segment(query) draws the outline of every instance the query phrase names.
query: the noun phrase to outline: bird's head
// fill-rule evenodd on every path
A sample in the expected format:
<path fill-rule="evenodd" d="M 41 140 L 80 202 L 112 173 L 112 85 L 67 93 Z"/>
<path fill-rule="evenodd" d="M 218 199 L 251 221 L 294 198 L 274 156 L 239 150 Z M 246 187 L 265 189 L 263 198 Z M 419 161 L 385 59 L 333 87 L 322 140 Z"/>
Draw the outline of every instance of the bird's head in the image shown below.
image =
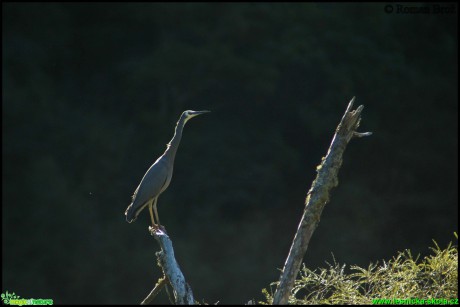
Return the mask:
<path fill-rule="evenodd" d="M 185 123 L 190 119 L 194 117 L 203 114 L 211 112 L 206 110 L 200 111 L 187 110 L 182 113 L 181 118 L 183 118 Z"/>

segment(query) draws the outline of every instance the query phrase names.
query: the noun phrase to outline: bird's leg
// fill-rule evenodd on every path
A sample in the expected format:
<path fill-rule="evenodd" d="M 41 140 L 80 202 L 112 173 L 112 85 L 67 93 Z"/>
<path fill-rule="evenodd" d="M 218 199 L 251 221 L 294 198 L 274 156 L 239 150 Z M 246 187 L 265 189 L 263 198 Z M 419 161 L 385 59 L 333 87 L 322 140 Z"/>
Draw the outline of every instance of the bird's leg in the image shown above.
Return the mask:
<path fill-rule="evenodd" d="M 148 206 L 149 210 L 152 223 L 152 227 L 156 229 L 157 227 L 158 229 L 158 225 L 156 225 L 154 219 L 152 209 L 152 205 L 153 201 L 155 201 L 156 204 L 156 197 L 155 200 L 151 200 L 150 199 Z"/>
<path fill-rule="evenodd" d="M 153 205 L 153 208 L 155 212 L 156 219 L 158 223 L 158 227 L 162 226 L 161 225 L 159 220 L 159 216 L 157 210 L 157 198 L 159 197 L 155 198 Z"/>

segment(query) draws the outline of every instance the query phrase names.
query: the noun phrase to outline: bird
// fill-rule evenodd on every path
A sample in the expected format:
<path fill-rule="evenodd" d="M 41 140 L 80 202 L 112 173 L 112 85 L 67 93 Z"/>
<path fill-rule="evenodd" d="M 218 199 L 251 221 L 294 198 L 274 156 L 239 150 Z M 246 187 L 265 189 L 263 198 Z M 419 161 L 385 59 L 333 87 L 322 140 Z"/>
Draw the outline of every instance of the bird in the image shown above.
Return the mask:
<path fill-rule="evenodd" d="M 152 164 L 143 177 L 140 183 L 132 196 L 132 201 L 125 211 L 126 221 L 130 223 L 136 220 L 141 211 L 147 206 L 149 210 L 153 229 L 157 229 L 160 227 L 160 223 L 157 208 L 157 202 L 159 195 L 167 189 L 172 179 L 175 156 L 181 140 L 183 129 L 188 120 L 196 116 L 210 112 L 207 110 L 200 111 L 186 110 L 181 115 L 176 125 L 174 136 L 168 144 L 164 153 Z M 152 208 L 155 214 L 155 220 L 152 210 Z"/>

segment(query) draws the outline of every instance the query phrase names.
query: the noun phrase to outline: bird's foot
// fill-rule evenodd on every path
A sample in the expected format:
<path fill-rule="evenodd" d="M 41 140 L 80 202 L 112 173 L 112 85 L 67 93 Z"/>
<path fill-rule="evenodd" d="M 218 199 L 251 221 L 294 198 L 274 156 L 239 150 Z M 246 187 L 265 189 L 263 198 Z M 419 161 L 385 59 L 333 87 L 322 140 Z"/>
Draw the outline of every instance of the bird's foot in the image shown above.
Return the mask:
<path fill-rule="evenodd" d="M 148 227 L 149 231 L 152 235 L 156 233 L 158 230 L 158 226 L 156 225 L 152 225 L 154 226 L 150 226 Z"/>
<path fill-rule="evenodd" d="M 151 225 L 153 226 L 149 226 L 149 231 L 152 233 L 159 233 L 164 232 L 165 234 L 165 229 L 162 225 L 156 224 Z"/>
<path fill-rule="evenodd" d="M 156 233 L 157 234 L 166 233 L 166 231 L 164 227 L 164 226 L 157 224 L 152 225 L 154 226 L 149 226 L 149 232 L 152 234 Z"/>

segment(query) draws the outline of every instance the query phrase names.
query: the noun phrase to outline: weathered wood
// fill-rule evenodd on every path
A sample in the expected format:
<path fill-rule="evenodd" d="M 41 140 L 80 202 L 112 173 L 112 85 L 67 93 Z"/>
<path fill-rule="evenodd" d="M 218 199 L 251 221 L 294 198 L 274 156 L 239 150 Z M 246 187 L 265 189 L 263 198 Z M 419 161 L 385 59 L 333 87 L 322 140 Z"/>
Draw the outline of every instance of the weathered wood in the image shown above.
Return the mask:
<path fill-rule="evenodd" d="M 150 227 L 150 233 L 154 237 L 161 247 L 161 251 L 156 252 L 157 262 L 163 271 L 164 277 L 160 279 L 151 292 L 141 304 L 148 304 L 157 294 L 166 283 L 169 282 L 173 289 L 175 304 L 182 305 L 186 304 L 189 305 L 194 305 L 194 300 L 191 287 L 187 284 L 183 275 L 175 258 L 172 243 L 169 237 L 163 229 L 154 229 Z"/>
<path fill-rule="evenodd" d="M 141 303 L 141 305 L 146 305 L 150 303 L 156 296 L 161 290 L 165 285 L 166 287 L 167 280 L 164 276 L 163 278 L 160 278 L 154 288 L 150 293 Z"/>
<path fill-rule="evenodd" d="M 311 237 L 319 222 L 322 211 L 325 205 L 329 200 L 329 196 L 330 190 L 338 185 L 338 172 L 342 162 L 342 157 L 348 143 L 352 137 L 361 137 L 371 135 L 371 132 L 361 133 L 355 132 L 359 125 L 361 113 L 363 109 L 362 105 L 355 110 L 351 110 L 354 102 L 354 96 L 348 106 L 337 128 L 326 156 L 322 158 L 322 162 L 317 168 L 317 175 L 307 195 L 305 208 L 282 272 L 279 284 L 274 296 L 273 304 L 287 304 L 304 256 L 308 246 Z"/>

